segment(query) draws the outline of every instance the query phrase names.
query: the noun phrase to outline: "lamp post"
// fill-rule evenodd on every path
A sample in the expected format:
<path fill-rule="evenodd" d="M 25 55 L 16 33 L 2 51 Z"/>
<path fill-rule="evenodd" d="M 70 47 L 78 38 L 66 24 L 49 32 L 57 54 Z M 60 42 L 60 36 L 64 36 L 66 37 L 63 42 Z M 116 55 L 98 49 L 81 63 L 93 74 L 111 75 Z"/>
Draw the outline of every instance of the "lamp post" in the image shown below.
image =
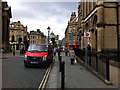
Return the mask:
<path fill-rule="evenodd" d="M 48 31 L 48 45 L 49 43 L 49 36 L 50 28 L 49 25 L 47 29 Z"/>

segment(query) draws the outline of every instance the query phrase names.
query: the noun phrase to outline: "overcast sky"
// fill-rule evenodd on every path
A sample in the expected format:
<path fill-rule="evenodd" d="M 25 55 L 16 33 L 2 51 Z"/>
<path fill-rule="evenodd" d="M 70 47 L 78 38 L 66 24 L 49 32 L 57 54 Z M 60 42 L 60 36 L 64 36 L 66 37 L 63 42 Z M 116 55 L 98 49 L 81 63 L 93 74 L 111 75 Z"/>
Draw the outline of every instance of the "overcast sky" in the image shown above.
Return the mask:
<path fill-rule="evenodd" d="M 40 2 L 42 1 L 35 2 L 35 0 L 33 1 L 24 1 L 24 2 L 21 0 L 18 3 L 18 0 L 4 0 L 2 1 L 7 1 L 9 6 L 11 6 L 12 14 L 12 16 L 11 21 L 14 22 L 21 21 L 21 22 L 23 25 L 28 27 L 28 31 L 40 29 L 45 35 L 48 35 L 48 31 L 47 28 L 49 25 L 51 29 L 50 32 L 54 31 L 53 32 L 57 35 L 59 35 L 59 38 L 60 40 L 64 38 L 65 29 L 66 29 L 68 22 L 70 19 L 71 14 L 72 12 L 76 12 L 77 14 L 78 10 L 78 2 Z"/>

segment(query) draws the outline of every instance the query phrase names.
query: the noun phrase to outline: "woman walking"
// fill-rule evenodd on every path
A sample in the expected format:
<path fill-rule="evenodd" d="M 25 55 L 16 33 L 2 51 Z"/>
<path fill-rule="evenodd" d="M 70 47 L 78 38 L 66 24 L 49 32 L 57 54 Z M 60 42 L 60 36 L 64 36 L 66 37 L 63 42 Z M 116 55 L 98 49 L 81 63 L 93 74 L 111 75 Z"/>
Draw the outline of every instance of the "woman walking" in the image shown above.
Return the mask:
<path fill-rule="evenodd" d="M 70 59 L 71 61 L 71 65 L 74 64 L 75 54 L 73 49 L 71 47 L 71 50 L 69 50 Z"/>

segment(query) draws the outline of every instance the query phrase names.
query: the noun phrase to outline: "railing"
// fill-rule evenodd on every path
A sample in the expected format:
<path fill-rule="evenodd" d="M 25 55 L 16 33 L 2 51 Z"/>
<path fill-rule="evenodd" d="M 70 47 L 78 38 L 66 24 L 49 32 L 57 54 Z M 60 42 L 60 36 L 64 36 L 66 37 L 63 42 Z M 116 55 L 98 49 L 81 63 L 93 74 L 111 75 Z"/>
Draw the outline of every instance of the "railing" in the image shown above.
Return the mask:
<path fill-rule="evenodd" d="M 89 51 L 87 51 L 87 67 L 89 67 L 95 71 L 103 77 L 103 78 L 108 80 L 109 82 L 109 57 L 103 54 L 95 52 Z M 85 63 L 85 50 L 76 48 L 74 48 L 75 54 L 77 56 Z"/>

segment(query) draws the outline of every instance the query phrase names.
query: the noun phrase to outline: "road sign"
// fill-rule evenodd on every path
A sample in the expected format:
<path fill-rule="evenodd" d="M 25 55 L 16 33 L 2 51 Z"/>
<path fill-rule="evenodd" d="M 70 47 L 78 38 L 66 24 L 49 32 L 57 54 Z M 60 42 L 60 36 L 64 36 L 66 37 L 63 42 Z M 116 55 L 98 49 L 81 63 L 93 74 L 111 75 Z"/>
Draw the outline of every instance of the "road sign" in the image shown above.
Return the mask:
<path fill-rule="evenodd" d="M 90 38 L 90 32 L 86 32 L 86 34 L 84 31 L 84 38 L 87 38 L 85 37 Z"/>

